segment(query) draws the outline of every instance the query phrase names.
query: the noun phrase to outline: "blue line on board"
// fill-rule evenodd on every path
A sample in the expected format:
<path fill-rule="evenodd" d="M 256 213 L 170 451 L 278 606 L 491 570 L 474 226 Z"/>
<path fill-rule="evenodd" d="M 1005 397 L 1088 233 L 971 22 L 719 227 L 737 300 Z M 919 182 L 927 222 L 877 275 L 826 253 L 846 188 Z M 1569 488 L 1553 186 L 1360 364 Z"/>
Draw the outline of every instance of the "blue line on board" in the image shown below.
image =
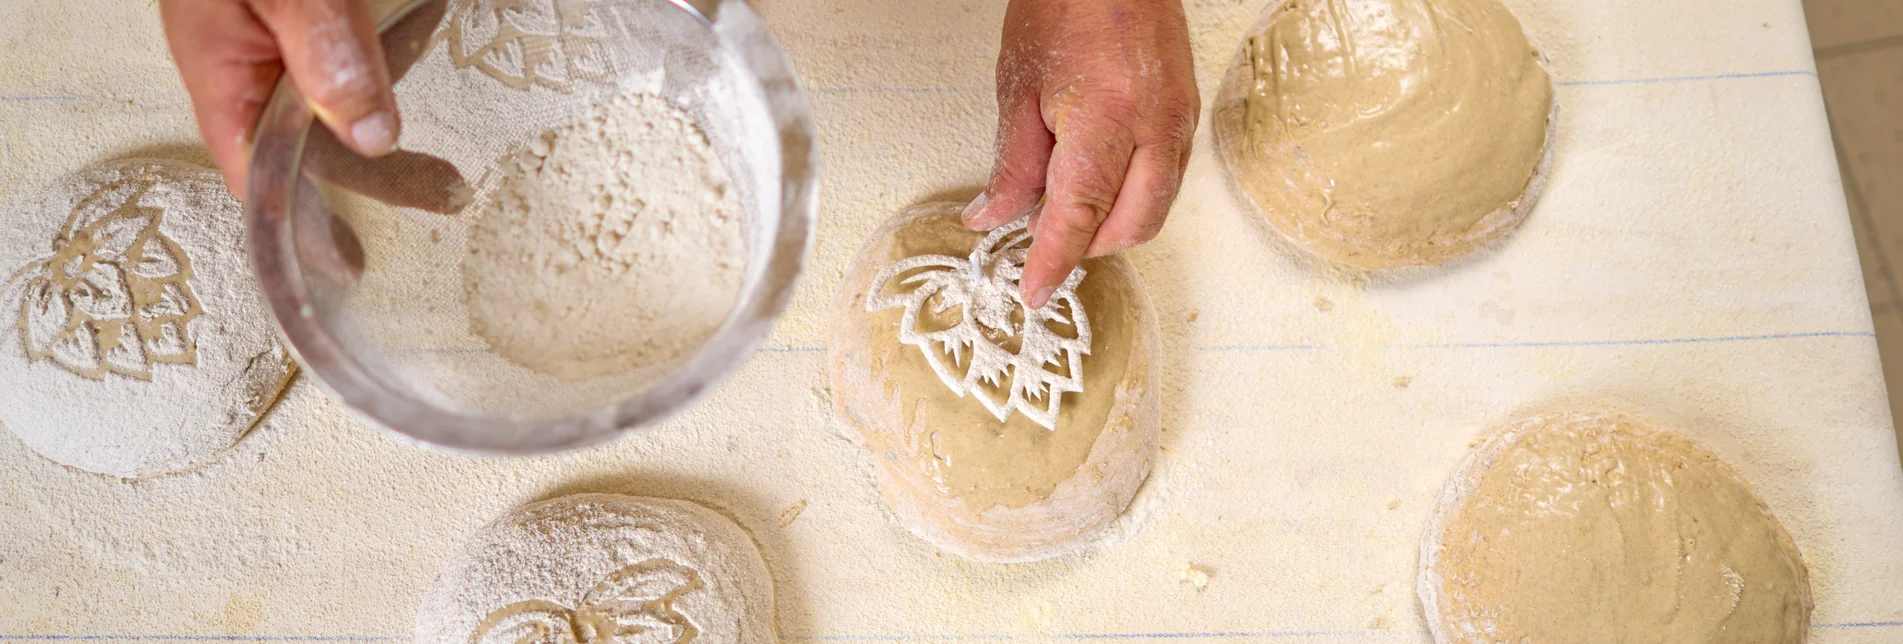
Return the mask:
<path fill-rule="evenodd" d="M 391 641 L 399 639 L 395 636 L 353 635 L 316 635 L 306 636 L 284 635 L 99 635 L 77 634 L 10 634 L 0 633 L 0 640 L 44 640 L 63 641 L 86 640 L 125 640 L 170 641 L 310 641 L 324 642 Z"/>
<path fill-rule="evenodd" d="M 65 95 L 0 95 L 0 101 L 13 102 L 56 101 L 76 101 L 87 100 L 86 97 Z"/>
<path fill-rule="evenodd" d="M 1404 633 L 1399 631 L 1353 630 L 1242 631 L 1099 633 L 1005 634 L 918 634 L 793 636 L 784 639 L 800 641 L 990 641 L 1028 639 L 1112 640 L 1123 639 L 1199 639 L 1329 637 Z M 355 635 L 205 635 L 79 634 L 14 634 L 0 633 L 0 640 L 49 641 L 89 641 L 112 640 L 146 641 L 289 642 L 379 642 L 401 640 L 401 636 Z M 1812 624 L 1813 629 L 1891 628 L 1903 627 L 1903 621 L 1854 621 Z"/>
<path fill-rule="evenodd" d="M 1812 628 L 1861 628 L 1884 627 L 1903 627 L 1903 621 L 1869 621 L 1867 622 L 1853 622 L 1818 624 L 1813 624 Z"/>
<path fill-rule="evenodd" d="M 1100 633 L 1054 634 L 1046 636 L 1055 639 L 1195 639 L 1218 638 L 1278 638 L 1301 637 L 1330 637 L 1364 635 L 1380 633 L 1385 634 L 1393 631 L 1299 631 L 1175 632 L 1140 633 Z M 1428 633 L 1422 629 L 1421 634 Z"/>
<path fill-rule="evenodd" d="M 1875 337 L 1874 332 L 1848 331 L 1797 333 L 1618 340 L 1542 341 L 1447 343 L 1398 343 L 1374 345 L 1386 349 L 1474 349 L 1665 345 L 1846 337 Z M 1355 345 L 1293 344 L 1241 344 L 1197 347 L 1199 351 L 1318 351 L 1351 349 Z M 812 353 L 825 351 L 823 347 L 807 346 L 763 347 L 760 352 L 785 353 Z"/>
<path fill-rule="evenodd" d="M 1561 87 L 1650 84 L 1802 76 L 1816 78 L 1816 72 L 1808 70 L 1783 70 L 1775 71 L 1640 78 L 1569 81 L 1556 82 Z M 969 87 L 814 87 L 812 91 L 826 93 L 964 93 L 989 91 L 985 88 Z"/>
<path fill-rule="evenodd" d="M 1547 341 L 1446 343 L 1402 343 L 1378 345 L 1383 348 L 1396 349 L 1461 349 L 1624 346 L 1688 344 L 1838 337 L 1875 337 L 1874 332 L 1846 331 L 1799 333 L 1620 340 Z M 1322 350 L 1348 348 L 1353 345 L 1287 344 L 1283 345 L 1223 345 L 1198 348 L 1207 351 L 1312 350 Z"/>
<path fill-rule="evenodd" d="M 1605 80 L 1567 81 L 1555 83 L 1559 87 L 1646 84 L 1760 78 L 1801 76 L 1816 77 L 1816 73 L 1808 70 L 1788 70 L 1780 71 L 1665 77 Z"/>
<path fill-rule="evenodd" d="M 813 91 L 828 93 L 971 93 L 989 91 L 984 88 L 956 87 L 816 87 Z"/>
<path fill-rule="evenodd" d="M 792 346 L 786 347 L 762 347 L 757 350 L 761 352 L 780 353 L 811 353 L 824 351 L 824 347 Z"/>

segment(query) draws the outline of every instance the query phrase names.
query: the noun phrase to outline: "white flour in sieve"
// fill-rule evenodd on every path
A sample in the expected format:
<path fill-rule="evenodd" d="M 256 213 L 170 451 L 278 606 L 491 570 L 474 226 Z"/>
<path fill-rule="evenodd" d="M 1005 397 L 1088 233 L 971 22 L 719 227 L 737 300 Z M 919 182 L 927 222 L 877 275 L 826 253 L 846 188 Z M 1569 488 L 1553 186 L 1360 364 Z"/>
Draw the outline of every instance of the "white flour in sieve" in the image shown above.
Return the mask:
<path fill-rule="evenodd" d="M 741 288 L 744 250 L 736 198 L 728 175 L 705 137 L 685 113 L 651 94 L 629 93 L 588 108 L 538 136 L 499 163 L 497 184 L 482 205 L 463 266 L 465 299 L 472 329 L 500 356 L 535 371 L 573 382 L 673 361 L 691 352 L 721 325 L 734 306 Z"/>

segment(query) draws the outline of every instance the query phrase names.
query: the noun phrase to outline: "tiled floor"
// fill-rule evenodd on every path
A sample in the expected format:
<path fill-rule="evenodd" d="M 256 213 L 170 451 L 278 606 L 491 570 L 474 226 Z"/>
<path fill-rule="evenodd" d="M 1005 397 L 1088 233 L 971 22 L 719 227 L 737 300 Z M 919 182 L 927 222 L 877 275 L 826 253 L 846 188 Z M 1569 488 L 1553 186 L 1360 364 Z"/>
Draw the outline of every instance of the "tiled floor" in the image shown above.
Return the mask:
<path fill-rule="evenodd" d="M 1903 189 L 1903 0 L 1804 0 L 1814 51 L 1855 230 L 1884 369 L 1891 396 L 1893 416 L 1903 420 L 1903 289 Z"/>

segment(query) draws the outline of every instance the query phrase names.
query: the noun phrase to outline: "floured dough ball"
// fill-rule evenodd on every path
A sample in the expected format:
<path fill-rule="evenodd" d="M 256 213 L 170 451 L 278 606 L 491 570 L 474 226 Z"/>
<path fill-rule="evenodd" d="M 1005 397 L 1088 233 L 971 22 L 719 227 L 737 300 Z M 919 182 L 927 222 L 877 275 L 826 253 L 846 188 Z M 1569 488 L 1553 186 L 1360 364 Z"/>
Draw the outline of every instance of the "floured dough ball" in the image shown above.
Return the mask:
<path fill-rule="evenodd" d="M 1051 557 L 1075 549 L 1111 523 L 1127 506 L 1150 470 L 1160 439 L 1159 401 L 1153 366 L 1157 352 L 1154 312 L 1133 266 L 1120 257 L 1088 260 L 1071 296 L 1062 290 L 1035 316 L 1018 304 L 1016 279 L 1030 238 L 1020 222 L 988 235 L 964 228 L 959 219 L 962 203 L 922 205 L 888 221 L 863 247 L 834 296 L 829 362 L 836 415 L 847 435 L 867 448 L 887 504 L 908 530 L 950 552 L 980 561 L 1019 562 Z M 1054 418 L 1048 415 L 1053 394 L 1058 404 Z"/>
<path fill-rule="evenodd" d="M 1273 7 L 1244 43 L 1222 85 L 1212 114 L 1219 151 L 1241 189 L 1284 236 L 1323 259 L 1369 270 L 1435 264 L 1464 255 L 1506 234 L 1526 217 L 1537 200 L 1550 160 L 1556 109 L 1553 86 L 1542 57 L 1514 17 L 1496 0 L 1291 0 Z"/>
<path fill-rule="evenodd" d="M 748 535 L 730 520 L 701 506 L 684 501 L 592 493 L 561 497 L 517 507 L 483 528 L 449 562 L 424 597 L 416 620 L 416 644 L 482 644 L 626 642 L 767 644 L 777 641 L 773 621 L 772 583 L 766 565 Z"/>
<path fill-rule="evenodd" d="M 164 160 L 126 160 L 97 166 L 60 179 L 5 210 L 8 224 L 0 228 L 0 269 L 8 272 L 0 297 L 0 418 L 29 448 L 58 463 L 93 472 L 130 478 L 183 469 L 212 459 L 238 441 L 270 407 L 295 372 L 294 362 L 279 345 L 245 253 L 243 214 L 218 173 L 198 166 Z"/>
<path fill-rule="evenodd" d="M 1658 642 L 1662 643 L 1721 642 L 1793 643 L 1805 641 L 1812 604 L 1805 566 L 1790 536 L 1748 484 L 1710 452 L 1687 439 L 1616 416 L 1572 413 L 1536 417 L 1519 423 L 1485 442 L 1464 462 L 1445 487 L 1423 540 L 1419 589 L 1425 613 L 1438 642 Z"/>

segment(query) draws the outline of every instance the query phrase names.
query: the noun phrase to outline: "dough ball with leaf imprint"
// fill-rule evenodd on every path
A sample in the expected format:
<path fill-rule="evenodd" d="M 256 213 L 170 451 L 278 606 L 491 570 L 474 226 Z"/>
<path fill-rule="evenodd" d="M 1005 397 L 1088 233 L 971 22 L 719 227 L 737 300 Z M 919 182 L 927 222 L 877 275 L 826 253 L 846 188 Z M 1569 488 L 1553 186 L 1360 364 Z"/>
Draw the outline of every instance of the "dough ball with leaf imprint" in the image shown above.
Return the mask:
<path fill-rule="evenodd" d="M 515 508 L 481 529 L 449 561 L 423 599 L 416 621 L 414 641 L 418 644 L 517 644 L 523 642 L 572 644 L 726 642 L 741 644 L 776 643 L 771 577 L 753 541 L 738 525 L 707 508 L 685 501 L 590 493 L 560 497 Z"/>
<path fill-rule="evenodd" d="M 1240 189 L 1279 232 L 1303 249 L 1332 262 L 1371 270 L 1437 264 L 1473 251 L 1507 234 L 1530 213 L 1543 187 L 1551 159 L 1557 110 L 1553 84 L 1542 56 L 1513 15 L 1497 0 L 1294 0 L 1274 5 L 1245 40 L 1221 86 L 1213 110 L 1213 127 L 1221 155 Z"/>
<path fill-rule="evenodd" d="M 1154 313 L 1140 279 L 1127 260 L 1115 256 L 1086 261 L 1043 309 L 1027 310 L 1020 305 L 1017 282 L 1030 238 L 1022 220 L 986 234 L 969 230 L 959 222 L 963 203 L 929 203 L 911 209 L 885 223 L 862 248 L 833 297 L 829 362 L 835 413 L 843 432 L 866 448 L 887 504 L 907 530 L 948 551 L 979 561 L 1018 562 L 1049 558 L 1078 548 L 1122 513 L 1150 471 L 1160 441 L 1160 411 L 1154 366 L 1158 352 Z"/>
<path fill-rule="evenodd" d="M 243 213 L 217 172 L 194 165 L 164 160 L 135 159 L 102 164 L 56 180 L 6 209 L 9 225 L 0 228 L 0 270 L 8 271 L 0 293 L 0 400 L 0 421 L 29 447 L 52 461 L 83 470 L 128 478 L 180 470 L 211 460 L 243 437 L 275 401 L 296 370 L 294 361 L 277 343 L 272 320 L 258 292 L 245 250 Z"/>

